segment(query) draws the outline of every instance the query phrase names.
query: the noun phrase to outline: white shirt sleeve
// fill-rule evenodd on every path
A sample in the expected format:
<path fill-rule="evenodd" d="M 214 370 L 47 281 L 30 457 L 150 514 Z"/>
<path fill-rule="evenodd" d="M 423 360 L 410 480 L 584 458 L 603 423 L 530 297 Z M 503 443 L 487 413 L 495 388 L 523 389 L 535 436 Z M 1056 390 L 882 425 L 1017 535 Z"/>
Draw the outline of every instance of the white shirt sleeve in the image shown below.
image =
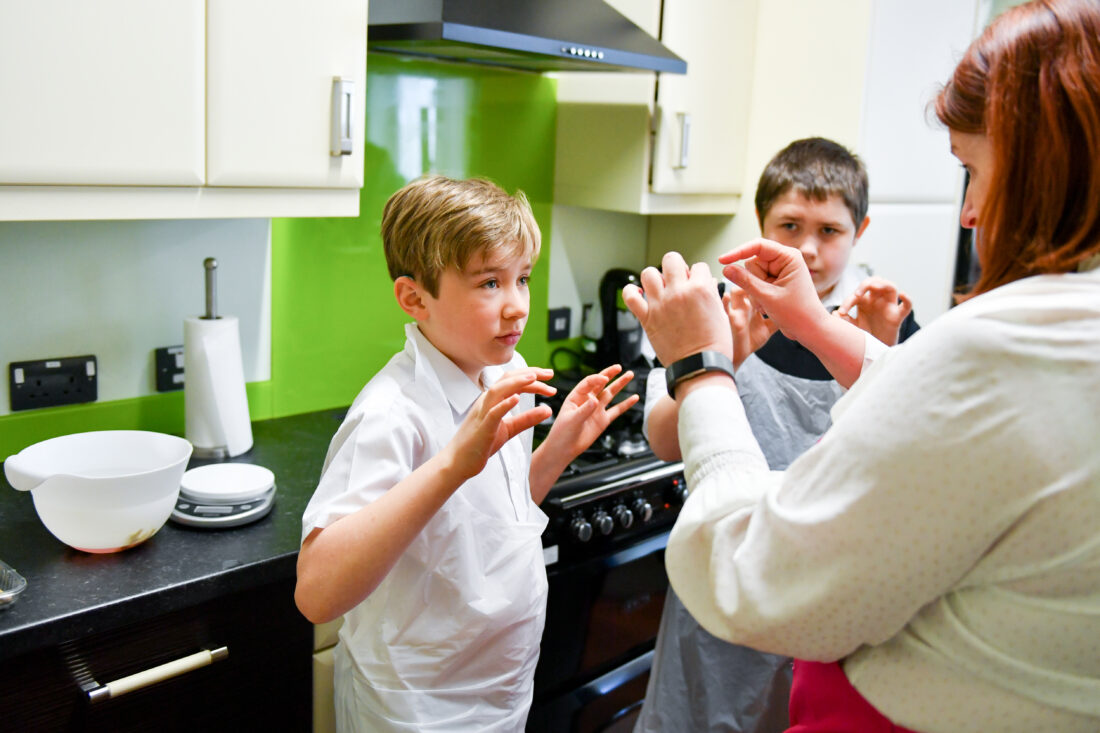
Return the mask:
<path fill-rule="evenodd" d="M 734 392 L 715 388 L 696 390 L 680 404 L 679 435 L 691 494 L 676 523 L 665 554 L 671 584 L 692 614 L 713 635 L 766 651 L 817 660 L 836 660 L 865 644 L 878 644 L 894 636 L 920 608 L 958 583 L 1005 530 L 1018 520 L 1028 483 L 998 480 L 995 476 L 1026 473 L 1028 462 L 1042 461 L 1031 448 L 1005 452 L 1008 428 L 1020 428 L 1020 385 L 1035 374 L 1024 369 L 1015 381 L 1000 368 L 1001 381 L 989 382 L 997 349 L 983 348 L 983 324 L 971 321 L 969 328 L 943 329 L 891 350 L 891 359 L 846 394 L 838 420 L 820 441 L 783 472 L 768 472 Z"/>

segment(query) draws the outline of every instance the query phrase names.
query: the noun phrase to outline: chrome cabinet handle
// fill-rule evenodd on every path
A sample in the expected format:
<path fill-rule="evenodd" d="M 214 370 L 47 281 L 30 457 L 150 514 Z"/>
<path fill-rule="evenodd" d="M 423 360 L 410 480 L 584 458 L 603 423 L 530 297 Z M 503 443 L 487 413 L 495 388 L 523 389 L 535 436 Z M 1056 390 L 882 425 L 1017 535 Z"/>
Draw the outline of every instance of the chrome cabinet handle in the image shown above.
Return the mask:
<path fill-rule="evenodd" d="M 228 657 L 228 648 L 224 646 L 211 650 L 204 650 L 158 666 L 112 681 L 88 691 L 89 702 L 97 702 L 111 699 L 205 666 Z"/>
<path fill-rule="evenodd" d="M 691 126 L 691 114 L 681 112 L 677 114 L 680 131 L 680 142 L 679 153 L 677 163 L 674 167 L 680 169 L 684 169 L 688 167 L 689 161 L 689 149 Z"/>
<path fill-rule="evenodd" d="M 330 154 L 334 157 L 353 154 L 353 144 L 352 99 L 354 85 L 353 81 L 334 77 L 333 81 L 331 101 L 331 123 Z"/>

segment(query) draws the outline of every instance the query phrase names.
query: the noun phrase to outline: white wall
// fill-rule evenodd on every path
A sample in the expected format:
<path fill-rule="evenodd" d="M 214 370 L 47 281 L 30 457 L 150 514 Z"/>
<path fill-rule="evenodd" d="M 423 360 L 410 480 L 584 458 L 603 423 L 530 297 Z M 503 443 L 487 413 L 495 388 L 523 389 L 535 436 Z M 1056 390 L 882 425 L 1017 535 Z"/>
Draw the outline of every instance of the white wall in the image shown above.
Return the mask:
<path fill-rule="evenodd" d="M 870 178 L 870 226 L 853 255 L 854 261 L 868 265 L 874 272 L 895 282 L 911 296 L 919 323 L 927 323 L 950 308 L 955 263 L 963 177 L 957 161 L 951 154 L 947 131 L 935 119 L 929 105 L 958 62 L 974 34 L 978 13 L 978 0 L 925 0 L 919 4 L 903 0 L 874 0 L 858 153 L 863 157 Z"/>
<path fill-rule="evenodd" d="M 603 274 L 609 269 L 619 267 L 640 270 L 645 266 L 645 249 L 647 220 L 645 216 L 556 205 L 552 211 L 548 302 L 550 308 L 568 307 L 573 311 L 569 337 L 581 336 L 581 321 L 583 304 L 597 302 L 599 284 Z M 600 325 L 597 303 L 590 315 Z"/>
<path fill-rule="evenodd" d="M 706 261 L 718 272 L 717 256 L 760 234 L 752 205 L 758 177 L 769 159 L 794 139 L 811 136 L 824 136 L 853 147 L 857 144 L 872 0 L 763 0 L 758 7 L 756 48 L 747 141 L 746 170 L 739 213 L 732 218 L 671 216 L 652 217 L 647 258 L 650 263 L 658 263 L 664 252 L 675 248 L 690 261 Z"/>
<path fill-rule="evenodd" d="M 213 255 L 218 261 L 218 312 L 239 317 L 246 381 L 262 381 L 270 378 L 270 220 L 264 219 L 233 220 L 61 222 L 0 222 L 0 368 L 0 416 L 10 412 L 8 362 L 93 354 L 98 358 L 98 401 L 120 400 L 155 393 L 154 348 L 183 344 L 183 318 L 205 312 L 203 259 Z"/>

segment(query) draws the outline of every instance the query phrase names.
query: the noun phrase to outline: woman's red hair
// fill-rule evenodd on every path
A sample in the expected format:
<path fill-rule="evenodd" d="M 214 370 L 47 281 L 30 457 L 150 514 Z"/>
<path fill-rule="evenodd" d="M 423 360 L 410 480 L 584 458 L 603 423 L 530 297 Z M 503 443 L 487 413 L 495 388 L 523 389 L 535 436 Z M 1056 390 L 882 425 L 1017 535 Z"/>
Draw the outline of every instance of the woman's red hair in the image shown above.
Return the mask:
<path fill-rule="evenodd" d="M 1029 275 L 1074 271 L 1081 262 L 1100 252 L 1100 3 L 1095 0 L 1036 0 L 1004 12 L 972 43 L 935 102 L 936 116 L 952 131 L 987 135 L 993 147 L 993 168 L 986 200 L 978 215 L 981 274 L 970 295 L 976 295 Z"/>

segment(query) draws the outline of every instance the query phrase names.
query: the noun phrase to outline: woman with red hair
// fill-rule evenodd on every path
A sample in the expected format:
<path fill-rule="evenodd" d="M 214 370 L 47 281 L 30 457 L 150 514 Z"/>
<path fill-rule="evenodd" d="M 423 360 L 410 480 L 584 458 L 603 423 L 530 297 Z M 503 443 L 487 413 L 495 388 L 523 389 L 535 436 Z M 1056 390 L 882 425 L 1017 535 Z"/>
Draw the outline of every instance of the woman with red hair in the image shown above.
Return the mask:
<path fill-rule="evenodd" d="M 832 429 L 784 472 L 769 472 L 725 367 L 735 343 L 707 264 L 689 265 L 674 251 L 640 275 L 644 293 L 630 285 L 623 294 L 670 373 L 671 392 L 679 404 L 679 437 L 690 494 L 669 541 L 665 557 L 672 586 L 694 617 L 716 637 L 796 658 L 790 728 L 797 733 L 915 731 L 926 733 L 1100 731 L 1100 1 L 1036 0 L 1004 13 L 972 44 L 934 103 L 938 118 L 949 128 L 952 150 L 971 175 L 960 222 L 975 229 L 981 276 L 963 302 L 904 343 L 889 349 L 850 323 L 825 313 L 798 251 L 758 239 L 721 257 L 725 272 L 786 335 L 812 350 L 849 391 L 834 408 Z"/>

